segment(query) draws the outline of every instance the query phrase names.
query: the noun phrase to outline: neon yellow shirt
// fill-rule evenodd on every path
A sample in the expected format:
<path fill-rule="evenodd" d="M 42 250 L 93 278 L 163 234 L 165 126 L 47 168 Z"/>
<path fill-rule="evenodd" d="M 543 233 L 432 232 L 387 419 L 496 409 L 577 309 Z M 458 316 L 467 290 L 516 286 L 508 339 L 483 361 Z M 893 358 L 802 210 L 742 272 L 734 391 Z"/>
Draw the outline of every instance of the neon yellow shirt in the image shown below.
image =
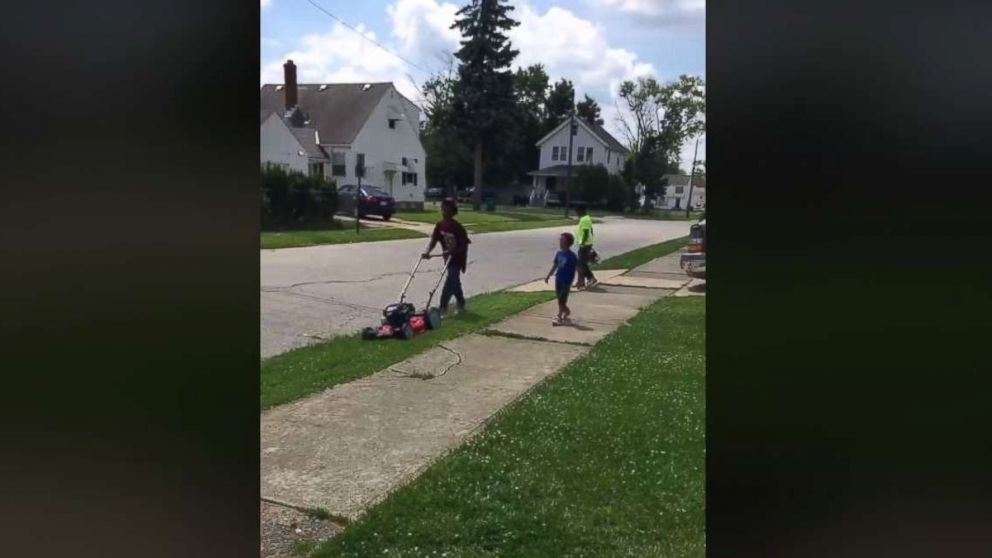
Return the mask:
<path fill-rule="evenodd" d="M 591 246 L 593 243 L 593 227 L 592 229 L 593 222 L 591 217 L 588 214 L 581 217 L 579 220 L 577 232 L 577 242 L 579 246 Z"/>

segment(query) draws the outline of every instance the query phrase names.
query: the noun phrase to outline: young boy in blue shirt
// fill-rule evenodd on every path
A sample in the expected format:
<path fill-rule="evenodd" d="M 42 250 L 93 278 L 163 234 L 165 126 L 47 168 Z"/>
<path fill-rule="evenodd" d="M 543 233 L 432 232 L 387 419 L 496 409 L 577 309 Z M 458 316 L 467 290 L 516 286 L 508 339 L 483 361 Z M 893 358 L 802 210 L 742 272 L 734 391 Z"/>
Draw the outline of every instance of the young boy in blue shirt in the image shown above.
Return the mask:
<path fill-rule="evenodd" d="M 553 273 L 556 279 L 555 286 L 559 309 L 557 318 L 552 325 L 560 325 L 568 323 L 571 312 L 567 304 L 570 288 L 576 274 L 577 256 L 571 250 L 575 237 L 569 233 L 562 233 L 559 240 L 559 249 L 555 254 L 552 267 L 545 279 L 546 284 Z"/>

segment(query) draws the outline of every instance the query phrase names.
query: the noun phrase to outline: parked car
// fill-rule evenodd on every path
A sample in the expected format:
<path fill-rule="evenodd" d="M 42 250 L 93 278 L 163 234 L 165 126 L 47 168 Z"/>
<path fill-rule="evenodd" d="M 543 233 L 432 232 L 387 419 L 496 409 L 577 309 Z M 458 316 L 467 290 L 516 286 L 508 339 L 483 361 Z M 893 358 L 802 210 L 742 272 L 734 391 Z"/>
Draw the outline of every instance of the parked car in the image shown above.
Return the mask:
<path fill-rule="evenodd" d="M 457 195 L 457 201 L 460 203 L 470 203 L 474 201 L 474 195 L 475 187 L 469 187 L 465 189 L 458 190 Z M 496 195 L 492 191 L 483 189 L 482 194 L 482 198 L 484 201 L 487 197 Z"/>
<path fill-rule="evenodd" d="M 705 279 L 705 259 L 706 227 L 705 218 L 690 227 L 690 237 L 689 244 L 680 257 L 680 265 L 682 269 L 686 271 L 687 275 L 694 278 Z"/>
<path fill-rule="evenodd" d="M 434 199 L 440 199 L 444 197 L 445 192 L 443 188 L 437 187 L 426 188 L 425 194 L 427 198 Z"/>
<path fill-rule="evenodd" d="M 375 186 L 363 185 L 360 190 L 357 185 L 346 185 L 338 187 L 339 211 L 348 215 L 354 215 L 356 201 L 357 199 L 359 218 L 363 218 L 369 215 L 379 215 L 384 220 L 389 220 L 395 212 L 395 199 L 382 189 Z"/>

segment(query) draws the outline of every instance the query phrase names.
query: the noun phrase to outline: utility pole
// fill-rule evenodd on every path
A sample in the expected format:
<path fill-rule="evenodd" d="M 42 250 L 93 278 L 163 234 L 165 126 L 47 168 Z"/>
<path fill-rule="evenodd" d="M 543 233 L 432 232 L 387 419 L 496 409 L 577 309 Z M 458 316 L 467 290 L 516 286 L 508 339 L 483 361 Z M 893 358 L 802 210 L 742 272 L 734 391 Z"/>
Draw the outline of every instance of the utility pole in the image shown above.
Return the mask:
<path fill-rule="evenodd" d="M 364 154 L 357 154 L 355 172 L 357 179 L 357 187 L 355 195 L 355 221 L 356 225 L 355 229 L 357 234 L 359 234 L 360 227 L 359 206 L 361 202 L 362 190 L 362 179 L 364 175 L 365 167 L 365 163 Z"/>
<path fill-rule="evenodd" d="M 698 152 L 699 135 L 697 136 L 695 144 L 694 153 L 689 180 L 689 193 L 686 205 L 686 218 L 690 216 L 693 187 L 693 182 Z"/>
<path fill-rule="evenodd" d="M 567 172 L 564 201 L 565 208 L 564 213 L 565 218 L 569 218 L 570 192 L 572 169 L 573 138 L 577 132 L 577 126 L 574 119 L 575 111 L 573 98 L 573 107 L 569 117 L 569 136 L 568 147 Z"/>

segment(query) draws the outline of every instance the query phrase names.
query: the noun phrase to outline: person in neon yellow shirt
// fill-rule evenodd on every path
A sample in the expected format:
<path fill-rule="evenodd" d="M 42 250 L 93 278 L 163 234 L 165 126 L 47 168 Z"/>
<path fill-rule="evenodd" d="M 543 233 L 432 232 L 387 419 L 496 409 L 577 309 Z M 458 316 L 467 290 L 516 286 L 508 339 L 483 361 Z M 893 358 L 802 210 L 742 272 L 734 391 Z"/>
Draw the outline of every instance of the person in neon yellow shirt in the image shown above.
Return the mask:
<path fill-rule="evenodd" d="M 576 236 L 578 247 L 578 279 L 576 285 L 577 289 L 589 288 L 595 286 L 598 282 L 590 268 L 591 253 L 593 246 L 593 223 L 584 206 L 580 205 L 576 207 L 576 213 L 579 217 L 578 227 Z"/>

